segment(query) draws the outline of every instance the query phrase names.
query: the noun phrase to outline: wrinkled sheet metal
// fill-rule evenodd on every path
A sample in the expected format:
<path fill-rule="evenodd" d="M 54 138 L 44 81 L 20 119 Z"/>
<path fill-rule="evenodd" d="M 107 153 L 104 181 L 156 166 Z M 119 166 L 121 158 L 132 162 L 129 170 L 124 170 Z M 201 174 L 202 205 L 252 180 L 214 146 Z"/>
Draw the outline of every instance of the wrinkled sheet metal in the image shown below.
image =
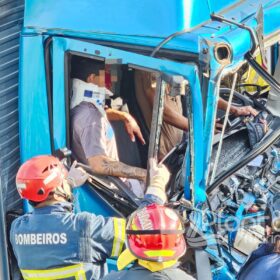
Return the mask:
<path fill-rule="evenodd" d="M 32 0 L 26 0 L 25 18 L 24 27 L 33 27 L 39 29 L 57 29 L 72 30 L 76 32 L 89 32 L 126 35 L 150 36 L 157 37 L 165 37 L 179 30 L 188 28 L 192 28 L 210 19 L 210 14 L 214 12 L 219 12 L 224 9 L 239 2 L 235 0 L 222 0 L 218 1 L 210 0 L 203 0 L 199 1 L 191 0 L 152 0 L 144 0 L 140 1 L 136 0 L 117 0 L 105 0 L 101 1 L 97 0 L 71 0 L 71 3 L 67 0 L 46 0 L 42 1 Z"/>
<path fill-rule="evenodd" d="M 232 28 L 227 24 L 210 20 L 210 14 L 207 8 L 208 13 L 207 20 L 202 21 L 186 28 L 182 25 L 176 23 L 171 29 L 172 23 L 169 11 L 169 5 L 177 5 L 180 11 L 182 2 L 168 1 L 166 5 L 157 5 L 152 12 L 152 18 L 153 22 L 146 26 L 145 19 L 140 13 L 141 9 L 136 13 L 141 15 L 137 20 L 137 24 L 133 25 L 133 21 L 124 21 L 128 19 L 124 16 L 122 26 L 119 32 L 107 31 L 106 32 L 90 26 L 94 25 L 92 8 L 89 8 L 90 14 L 90 20 L 82 13 L 83 7 L 77 8 L 75 12 L 81 12 L 81 15 L 71 15 L 74 11 L 75 5 L 68 5 L 68 1 L 63 0 L 59 1 L 52 0 L 44 1 L 26 0 L 25 26 L 24 33 L 34 33 L 67 36 L 122 43 L 133 45 L 156 47 L 167 35 L 186 29 L 186 33 L 176 37 L 167 43 L 163 48 L 178 51 L 196 53 L 200 52 L 199 42 L 202 37 L 226 42 L 230 44 L 234 47 L 234 54 L 238 59 L 250 45 L 250 41 L 248 31 Z M 264 33 L 265 37 L 277 30 L 280 8 L 277 0 L 262 0 L 258 1 L 250 0 L 245 1 L 231 1 L 232 5 L 224 9 L 211 8 L 211 13 L 213 12 L 221 14 L 225 17 L 254 26 L 256 25 L 254 18 L 260 4 L 264 6 Z M 153 24 L 159 26 L 163 31 L 156 30 L 157 34 L 153 34 L 142 31 L 141 28 L 151 30 Z M 154 10 L 158 11 L 159 15 L 167 13 L 168 21 L 164 19 L 158 20 L 155 17 Z M 105 17 L 101 12 L 100 16 L 107 20 L 104 23 L 112 21 L 114 26 L 118 26 L 120 19 L 116 21 Z M 201 3 L 193 9 L 197 9 L 202 16 L 202 1 L 192 1 Z M 130 7 L 124 7 L 121 4 L 116 11 L 127 11 Z M 220 2 L 223 7 L 225 1 L 216 1 L 215 6 L 219 5 Z M 75 26 L 67 26 L 67 22 L 74 22 Z M 39 23 L 42 16 L 47 20 L 43 23 Z M 83 1 L 85 6 L 88 6 L 88 1 Z M 133 27 L 133 32 L 126 31 Z M 56 3 L 52 6 L 48 5 L 53 2 Z M 174 17 L 179 17 L 175 12 Z M 152 3 L 158 3 L 158 1 L 152 1 Z M 56 8 L 59 8 L 56 16 Z M 80 29 L 79 26 L 86 26 Z M 53 19 L 57 17 L 57 22 Z M 135 16 L 134 12 L 130 15 Z M 150 17 L 149 13 L 145 16 Z M 52 11 L 49 7 L 53 7 Z M 83 21 L 79 20 L 81 17 Z"/>

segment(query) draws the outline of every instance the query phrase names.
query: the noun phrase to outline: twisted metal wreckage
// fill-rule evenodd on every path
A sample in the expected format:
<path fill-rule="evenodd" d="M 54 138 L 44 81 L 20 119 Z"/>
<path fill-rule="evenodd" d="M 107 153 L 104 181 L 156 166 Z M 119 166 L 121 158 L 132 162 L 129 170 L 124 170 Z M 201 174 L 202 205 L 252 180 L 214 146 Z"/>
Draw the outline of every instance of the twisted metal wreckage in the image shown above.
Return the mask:
<path fill-rule="evenodd" d="M 73 56 L 86 57 L 103 62 L 110 67 L 112 73 L 122 74 L 121 84 L 126 84 L 135 69 L 157 72 L 157 87 L 151 128 L 145 136 L 149 146 L 140 161 L 140 166 L 145 167 L 145 157 L 157 157 L 164 102 L 165 84 L 171 84 L 173 96 L 183 93 L 184 110 L 189 119 L 190 128 L 186 141 L 175 147 L 163 161 L 172 169 L 172 176 L 168 188 L 169 204 L 181 213 L 186 223 L 186 239 L 194 254 L 186 257 L 187 261 L 183 265 L 188 271 L 197 272 L 191 261 L 204 262 L 206 267 L 197 271 L 198 278 L 204 279 L 212 274 L 213 279 L 234 279 L 246 257 L 264 237 L 264 214 L 269 200 L 279 189 L 280 155 L 279 138 L 280 134 L 279 115 L 280 89 L 279 76 L 273 77 L 270 73 L 279 67 L 276 54 L 280 37 L 280 2 L 267 0 L 257 1 L 171 1 L 130 1 L 124 4 L 121 0 L 116 8 L 114 1 L 71 1 L 43 1 L 27 0 L 25 6 L 24 27 L 21 34 L 20 93 L 20 146 L 22 163 L 36 154 L 50 154 L 60 149 L 61 155 L 64 147 L 70 149 L 69 112 L 71 60 Z M 90 182 L 76 190 L 76 211 L 86 210 L 98 214 L 128 216 L 139 204 L 139 200 L 115 178 L 97 176 L 92 173 Z M 261 112 L 258 118 L 266 119 L 269 128 L 265 135 L 250 145 L 246 124 L 258 121 L 252 117 L 236 117 L 217 111 L 217 101 L 219 96 L 237 105 L 250 105 Z M 266 85 L 256 82 L 251 85 L 241 85 L 245 68 L 264 78 Z M 139 122 L 135 109 L 135 98 L 131 95 L 122 96 L 129 109 Z M 216 114 L 222 119 L 223 128 L 221 133 L 214 134 Z M 263 67 L 267 53 L 271 54 L 267 62 L 267 70 Z M 120 159 L 125 158 L 125 154 L 120 147 Z M 257 55 L 262 58 L 262 66 L 256 60 Z M 257 210 L 251 212 L 253 204 Z M 115 261 L 108 261 L 112 266 Z M 136 143 L 135 149 L 140 149 Z"/>

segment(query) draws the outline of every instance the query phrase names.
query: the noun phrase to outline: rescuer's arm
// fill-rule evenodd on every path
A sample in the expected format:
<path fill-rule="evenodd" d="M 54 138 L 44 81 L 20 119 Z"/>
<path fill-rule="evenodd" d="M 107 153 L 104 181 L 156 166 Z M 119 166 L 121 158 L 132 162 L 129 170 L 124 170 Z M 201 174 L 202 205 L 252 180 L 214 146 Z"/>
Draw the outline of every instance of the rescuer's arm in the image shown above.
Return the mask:
<path fill-rule="evenodd" d="M 150 171 L 149 169 L 150 179 L 150 183 L 148 187 L 143 201 L 142 204 L 145 203 L 145 199 L 149 203 L 150 203 L 149 198 L 150 198 L 159 204 L 164 204 L 167 200 L 166 191 L 165 193 L 167 183 L 168 183 L 170 176 L 170 174 L 168 170 L 165 165 L 161 164 L 159 166 L 155 160 L 156 159 L 151 158 L 149 161 Z"/>
<path fill-rule="evenodd" d="M 73 188 L 74 188 L 78 187 L 82 185 L 88 180 L 89 176 L 89 174 L 85 172 L 86 171 L 79 167 L 75 167 L 77 166 L 77 161 L 74 161 L 69 171 L 68 172 L 66 179 L 68 184 Z"/>
<path fill-rule="evenodd" d="M 188 119 L 181 114 L 175 111 L 167 104 L 164 105 L 163 119 L 165 122 L 184 131 L 187 131 L 189 127 L 188 120 Z M 153 106 L 154 102 L 155 92 L 156 89 L 154 85 L 153 87 L 152 74 L 150 73 L 146 73 L 142 71 L 136 71 L 135 74 L 136 75 L 136 79 L 140 80 L 143 86 L 144 92 L 143 92 L 151 105 Z"/>
<path fill-rule="evenodd" d="M 120 177 L 137 179 L 145 182 L 146 180 L 146 170 L 141 168 L 130 166 L 119 161 L 110 158 L 104 155 L 99 155 L 88 158 L 88 160 L 89 164 L 94 172 L 98 174 L 105 175 Z"/>
<path fill-rule="evenodd" d="M 139 139 L 142 144 L 145 144 L 145 141 L 141 132 L 140 128 L 134 118 L 129 114 L 125 112 L 120 111 L 113 109 L 106 109 L 106 111 L 107 119 L 110 121 L 123 121 L 125 126 L 125 128 L 131 140 L 131 141 L 135 142 L 135 136 Z"/>

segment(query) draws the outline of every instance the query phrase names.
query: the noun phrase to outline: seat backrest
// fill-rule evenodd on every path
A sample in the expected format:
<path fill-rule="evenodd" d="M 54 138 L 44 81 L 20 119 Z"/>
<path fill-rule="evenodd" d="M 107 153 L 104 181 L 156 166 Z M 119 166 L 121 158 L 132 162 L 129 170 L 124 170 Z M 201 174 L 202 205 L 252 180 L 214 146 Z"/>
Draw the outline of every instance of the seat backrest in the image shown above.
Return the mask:
<path fill-rule="evenodd" d="M 121 87 L 121 96 L 126 103 L 127 103 L 130 114 L 136 119 L 146 143 L 147 144 L 143 145 L 138 141 L 137 146 L 141 162 L 141 167 L 146 169 L 147 165 L 148 151 L 149 144 L 149 140 L 150 132 L 148 127 L 146 123 L 139 105 L 137 101 L 135 90 L 134 73 L 134 71 L 130 71 L 126 68 L 124 68 L 123 71 Z"/>
<path fill-rule="evenodd" d="M 142 167 L 142 163 L 139 150 L 138 148 L 138 144 L 136 142 L 132 142 L 125 129 L 124 124 L 122 121 L 112 121 L 111 124 L 114 130 L 115 135 L 117 144 L 118 153 L 120 161 L 129 165 L 138 167 Z"/>

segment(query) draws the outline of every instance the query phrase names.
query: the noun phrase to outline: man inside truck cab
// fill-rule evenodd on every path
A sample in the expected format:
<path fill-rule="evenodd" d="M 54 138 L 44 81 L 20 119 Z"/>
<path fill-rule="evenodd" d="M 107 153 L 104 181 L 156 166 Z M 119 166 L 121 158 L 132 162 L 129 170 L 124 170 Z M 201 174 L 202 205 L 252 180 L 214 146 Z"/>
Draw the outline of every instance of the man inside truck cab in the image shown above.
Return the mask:
<path fill-rule="evenodd" d="M 113 94 L 105 86 L 105 63 L 96 61 L 92 62 L 87 59 L 80 59 L 77 63 L 73 65 L 72 74 L 72 86 L 71 109 L 70 113 L 71 117 L 71 147 L 74 158 L 83 163 L 90 165 L 94 173 L 102 175 L 116 176 L 122 178 L 128 187 L 139 197 L 143 197 L 146 178 L 146 170 L 144 169 L 128 165 L 120 162 L 114 132 L 109 121 L 122 121 L 129 136 L 133 142 L 136 136 L 144 145 L 145 142 L 139 127 L 133 117 L 128 113 L 109 108 L 105 108 L 105 98 Z"/>
<path fill-rule="evenodd" d="M 163 122 L 161 132 L 159 155 L 159 159 L 162 159 L 174 146 L 182 141 L 183 133 L 184 131 L 188 131 L 189 127 L 188 119 L 183 114 L 181 99 L 180 95 L 174 97 L 170 95 L 171 86 L 166 87 L 165 106 L 164 104 Z M 149 128 L 151 127 L 152 114 L 156 85 L 155 79 L 153 73 L 141 70 L 136 70 L 134 75 L 136 94 L 137 101 L 143 114 L 146 123 Z M 235 116 L 250 115 L 256 116 L 258 112 L 250 106 L 239 107 L 232 105 L 229 112 Z M 228 104 L 224 99 L 220 98 L 218 102 L 218 109 L 226 111 Z M 219 124 L 217 124 L 217 129 L 220 129 Z"/>

